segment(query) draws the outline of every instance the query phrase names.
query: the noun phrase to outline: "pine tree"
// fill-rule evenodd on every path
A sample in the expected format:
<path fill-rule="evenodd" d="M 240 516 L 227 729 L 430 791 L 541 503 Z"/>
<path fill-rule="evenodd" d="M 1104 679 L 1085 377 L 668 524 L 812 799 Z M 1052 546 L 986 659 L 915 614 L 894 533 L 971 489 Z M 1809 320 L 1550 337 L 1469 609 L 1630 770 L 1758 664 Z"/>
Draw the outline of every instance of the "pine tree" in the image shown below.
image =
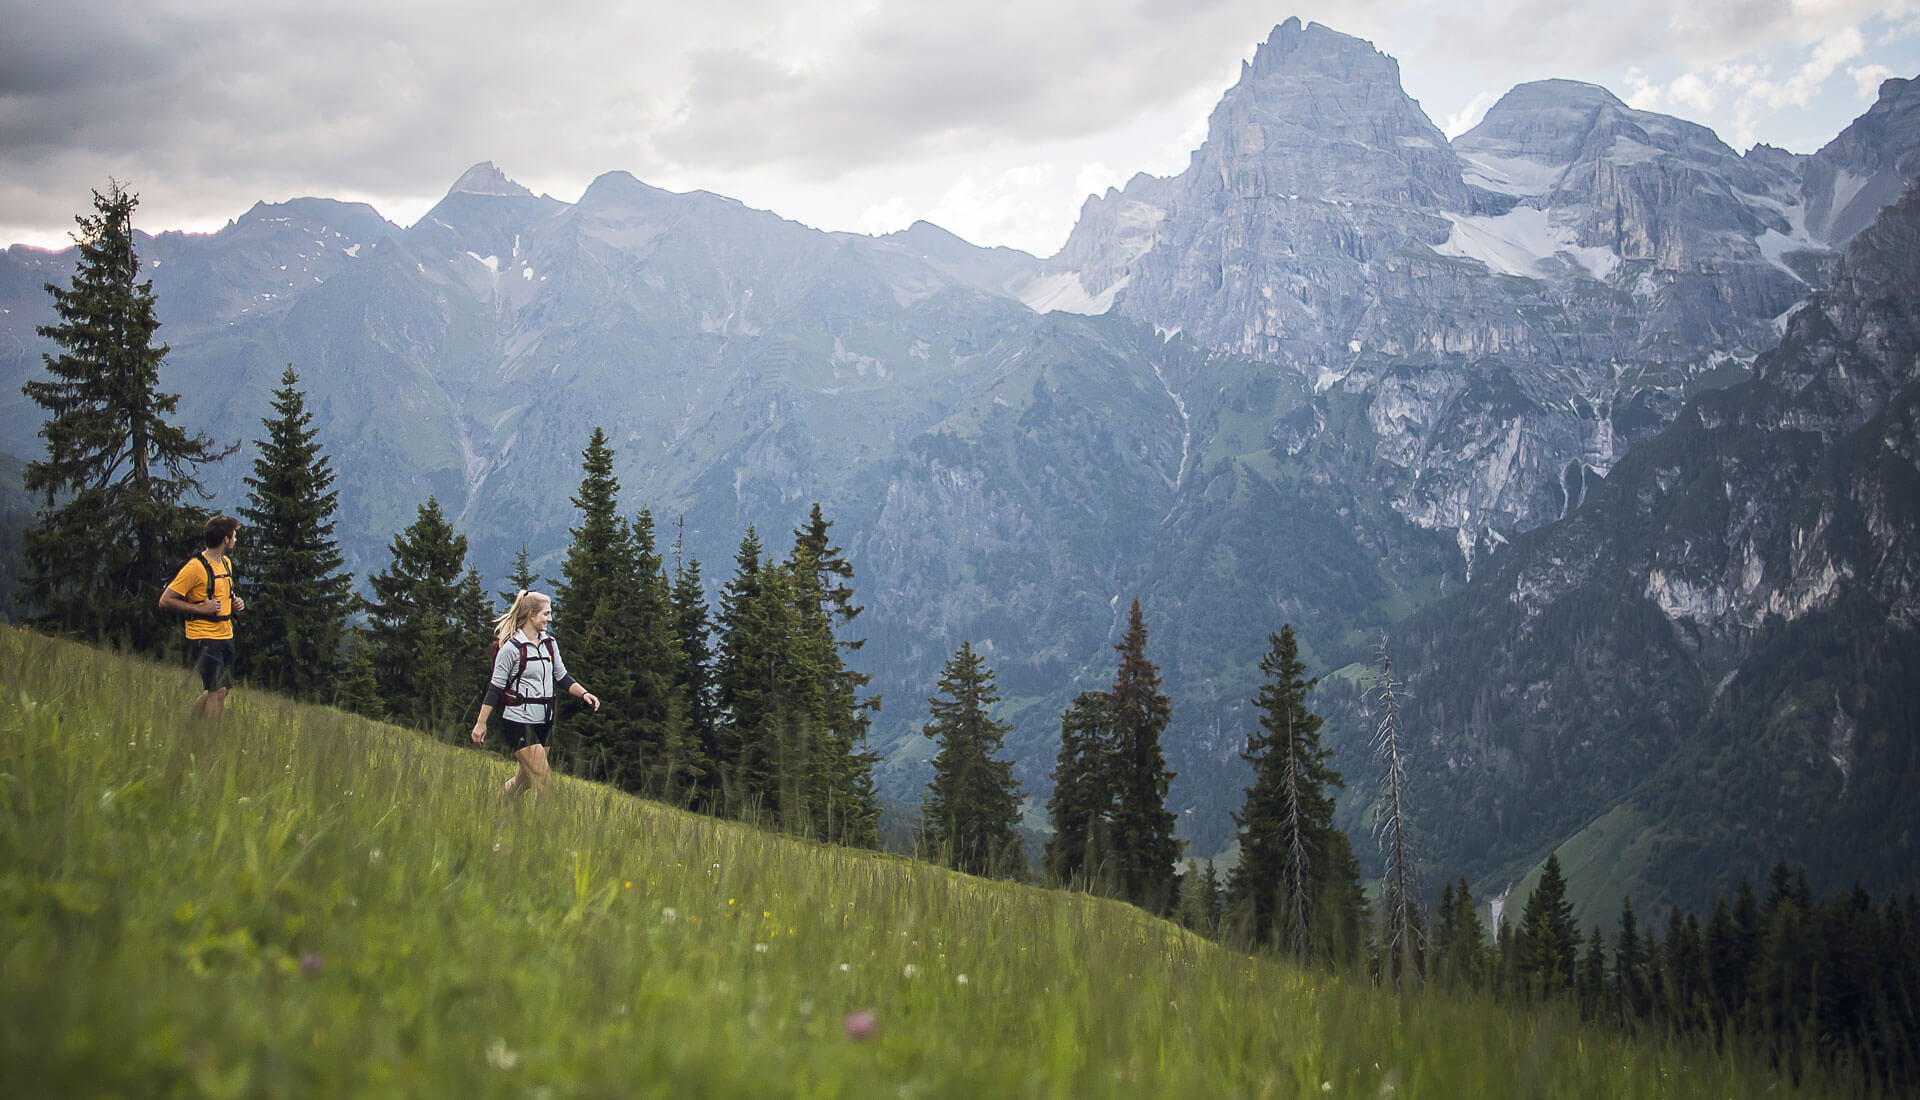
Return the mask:
<path fill-rule="evenodd" d="M 513 567 L 507 578 L 508 587 L 496 593 L 503 606 L 510 606 L 521 591 L 541 591 L 546 583 L 531 568 L 527 545 L 523 542 L 516 554 Z"/>
<path fill-rule="evenodd" d="M 710 766 L 687 722 L 688 703 L 680 685 L 686 661 L 677 629 L 677 616 L 663 560 L 656 550 L 653 518 L 644 506 L 628 527 L 630 556 L 622 575 L 631 589 L 628 631 L 630 638 L 627 662 L 632 685 L 629 717 L 644 765 L 637 788 L 678 802 L 689 798 Z"/>
<path fill-rule="evenodd" d="M 1587 942 L 1587 950 L 1578 964 L 1577 983 L 1578 999 L 1583 1020 L 1596 1020 L 1602 1017 L 1607 994 L 1605 938 L 1600 928 L 1595 925 Z"/>
<path fill-rule="evenodd" d="M 1044 849 L 1043 869 L 1049 882 L 1103 894 L 1112 892 L 1113 871 L 1111 856 L 1117 750 L 1111 717 L 1112 701 L 1107 692 L 1086 692 L 1078 695 L 1062 716 L 1061 742 L 1051 780 L 1054 788 L 1047 805 L 1052 831 Z"/>
<path fill-rule="evenodd" d="M 761 732 L 772 722 L 778 703 L 773 676 L 781 659 L 775 646 L 787 628 L 783 617 L 769 623 L 769 611 L 778 611 L 779 601 L 769 604 L 763 595 L 771 565 L 763 560 L 763 548 L 754 527 L 750 524 L 735 555 L 735 571 L 722 590 L 718 626 L 719 639 L 715 667 L 717 714 L 715 766 L 720 778 L 722 808 L 730 817 L 777 817 L 777 807 L 768 803 L 775 796 L 772 755 Z"/>
<path fill-rule="evenodd" d="M 368 578 L 373 597 L 362 601 L 368 620 L 368 644 L 374 679 L 386 713 L 396 720 L 421 730 L 459 738 L 477 705 L 487 678 L 490 630 L 487 602 L 477 571 L 466 565 L 467 538 L 455 534 L 434 497 L 419 507 L 416 521 L 392 540 L 390 567 Z"/>
<path fill-rule="evenodd" d="M 159 392 L 159 368 L 169 348 L 152 344 L 158 327 L 151 281 L 136 283 L 139 267 L 130 220 L 138 199 L 114 182 L 105 195 L 94 192 L 95 214 L 77 216 L 79 260 L 69 288 L 46 284 L 58 322 L 35 330 L 62 350 L 43 357 L 47 379 L 26 381 L 22 392 L 48 414 L 38 434 L 46 441 L 45 459 L 27 463 L 23 486 L 40 500 L 39 512 L 21 539 L 25 571 L 19 589 L 21 603 L 39 609 L 31 620 L 43 628 L 91 641 L 114 643 L 138 652 L 158 653 L 177 635 L 179 627 L 154 611 L 154 600 L 182 561 L 199 548 L 200 522 L 183 504 L 187 496 L 208 499 L 196 476 L 199 465 L 225 457 L 205 435 L 190 435 L 167 421 L 177 408 L 178 396 Z"/>
<path fill-rule="evenodd" d="M 277 690 L 308 699 L 330 697 L 344 669 L 347 620 L 353 605 L 352 580 L 333 534 L 338 497 L 331 464 L 320 448 L 296 373 L 289 365 L 274 396 L 274 418 L 263 421 L 268 437 L 259 441 L 252 475 L 244 479 L 250 490 L 249 503 L 239 513 L 247 522 L 249 547 L 247 643 L 240 653 L 254 680 Z"/>
<path fill-rule="evenodd" d="M 686 706 L 686 725 L 691 739 L 706 766 L 694 780 L 693 803 L 709 813 L 721 812 L 721 768 L 723 753 L 718 734 L 711 628 L 698 560 L 677 555 L 671 597 L 675 619 L 675 632 L 680 642 L 682 662 L 675 682 Z"/>
<path fill-rule="evenodd" d="M 1621 1017 L 1630 1023 L 1645 1019 L 1651 1010 L 1650 986 L 1648 970 L 1649 949 L 1638 928 L 1630 897 L 1624 897 L 1614 955 L 1614 987 Z"/>
<path fill-rule="evenodd" d="M 1204 902 L 1205 934 L 1213 939 L 1219 936 L 1219 925 L 1223 902 L 1223 884 L 1214 861 L 1209 858 L 1202 874 L 1201 885 Z"/>
<path fill-rule="evenodd" d="M 558 738 L 567 767 L 583 777 L 633 790 L 640 789 L 647 764 L 638 738 L 632 704 L 635 686 L 630 660 L 636 633 L 637 600 L 633 538 L 629 525 L 619 516 L 619 484 L 613 473 L 613 453 L 601 428 L 595 427 L 582 457 L 583 474 L 578 496 L 570 500 L 581 513 L 580 526 L 570 529 L 571 539 L 562 565 L 563 581 L 556 594 L 555 631 L 572 675 L 590 686 L 602 703 L 600 709 L 569 717 L 564 737 Z"/>
<path fill-rule="evenodd" d="M 1173 774 L 1167 767 L 1160 739 L 1170 720 L 1170 702 L 1161 692 L 1158 667 L 1145 656 L 1147 632 L 1137 598 L 1131 604 L 1127 634 L 1116 647 L 1121 657 L 1111 694 L 1110 714 L 1116 751 L 1113 832 L 1115 870 L 1120 896 L 1156 914 L 1165 913 L 1173 902 L 1174 870 L 1181 844 L 1172 835 L 1177 818 L 1165 805 Z"/>
<path fill-rule="evenodd" d="M 1539 880 L 1526 902 L 1517 936 L 1517 976 L 1522 985 L 1538 996 L 1570 993 L 1576 988 L 1579 930 L 1574 920 L 1572 904 L 1566 899 L 1566 884 L 1556 852 L 1549 855 Z"/>
<path fill-rule="evenodd" d="M 864 608 L 853 603 L 853 568 L 840 548 L 832 545 L 829 531 L 832 526 L 816 501 L 805 526 L 795 531 L 795 546 L 787 565 L 798 587 L 799 602 L 796 610 L 809 665 L 819 678 L 812 726 L 817 743 L 810 755 L 813 777 L 808 809 L 817 836 L 844 844 L 877 847 L 879 808 L 871 771 L 879 757 L 865 748 L 872 713 L 880 707 L 879 697 L 861 697 L 871 677 L 848 666 L 847 658 L 864 646 L 864 639 L 845 638 L 847 629 Z"/>
<path fill-rule="evenodd" d="M 928 853 L 946 865 L 973 875 L 1016 876 L 1025 868 L 1022 841 L 1018 831 L 1019 795 L 1011 763 L 997 758 L 1011 725 L 991 718 L 988 712 L 999 699 L 993 672 L 966 640 L 945 666 L 935 694 L 929 701 L 931 717 L 921 732 L 940 746 L 932 761 L 934 773 L 922 805 L 922 838 Z"/>
<path fill-rule="evenodd" d="M 1243 757 L 1252 767 L 1255 779 L 1235 820 L 1239 828 L 1240 858 L 1229 879 L 1230 904 L 1253 942 L 1276 944 L 1298 958 L 1348 959 L 1361 943 L 1362 900 L 1356 863 L 1347 836 L 1333 825 L 1334 790 L 1345 786 L 1320 741 L 1321 718 L 1306 707 L 1306 695 L 1319 681 L 1307 677 L 1290 624 L 1269 638 L 1270 649 L 1259 667 L 1269 678 L 1254 701 L 1260 710 L 1260 732 L 1250 735 Z"/>
<path fill-rule="evenodd" d="M 1432 973 L 1439 982 L 1455 987 L 1475 987 L 1482 983 L 1486 973 L 1486 932 L 1466 879 L 1462 875 L 1456 886 L 1451 881 L 1444 886 L 1438 907 L 1433 945 Z"/>

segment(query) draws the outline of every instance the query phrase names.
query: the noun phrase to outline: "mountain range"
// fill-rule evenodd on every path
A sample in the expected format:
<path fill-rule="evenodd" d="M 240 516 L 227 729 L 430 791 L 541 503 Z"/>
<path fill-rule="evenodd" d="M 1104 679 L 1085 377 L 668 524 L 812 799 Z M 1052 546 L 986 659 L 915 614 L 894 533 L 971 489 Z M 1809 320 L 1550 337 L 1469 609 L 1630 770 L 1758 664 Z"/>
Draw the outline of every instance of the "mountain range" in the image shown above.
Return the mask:
<path fill-rule="evenodd" d="M 1881 835 L 1858 805 L 1838 819 L 1779 793 L 1784 779 L 1741 748 L 1752 729 L 1850 729 L 1846 797 L 1913 773 L 1911 714 L 1851 696 L 1832 670 L 1796 681 L 1794 722 L 1764 685 L 1866 623 L 1874 640 L 1838 662 L 1875 698 L 1911 654 L 1911 572 L 1874 567 L 1904 531 L 1898 449 L 1857 434 L 1888 419 L 1899 392 L 1785 382 L 1861 369 L 1819 349 L 1874 346 L 1878 375 L 1895 379 L 1912 315 L 1876 309 L 1900 277 L 1897 222 L 1875 222 L 1920 169 L 1920 84 L 1889 79 L 1868 111 L 1818 153 L 1729 149 L 1707 128 L 1630 107 L 1596 86 L 1552 80 L 1515 87 L 1469 132 L 1449 142 L 1401 87 L 1397 63 L 1355 38 L 1292 19 L 1274 30 L 1221 101 L 1186 171 L 1092 196 L 1057 256 L 978 248 L 926 222 L 884 237 L 820 232 L 714 194 L 672 194 L 615 171 L 570 203 L 530 193 L 487 164 L 474 166 L 418 224 L 399 228 L 367 206 L 317 198 L 257 205 L 218 233 L 143 237 L 183 421 L 226 442 L 256 438 L 283 366 L 295 366 L 340 479 L 342 548 L 362 576 L 430 493 L 453 515 L 491 581 L 524 544 L 538 570 L 557 575 L 588 433 L 606 428 L 630 511 L 643 505 L 715 576 L 750 523 L 776 548 L 818 499 L 857 570 L 865 664 L 885 700 L 875 732 L 887 794 L 917 802 L 931 744 L 917 733 L 942 662 L 968 638 L 998 672 L 1018 773 L 1033 804 L 1043 802 L 1064 702 L 1110 679 L 1122 615 L 1139 596 L 1175 710 L 1165 745 L 1191 855 L 1225 851 L 1247 773 L 1240 762 L 1265 634 L 1291 622 L 1317 671 L 1356 830 L 1372 797 L 1362 688 L 1383 634 L 1411 687 L 1429 865 L 1496 892 L 1561 843 L 1595 853 L 1572 872 L 1584 899 L 1693 902 L 1776 856 L 1819 852 L 1813 835 Z M 15 246 L 0 256 L 0 453 L 32 459 L 40 416 L 18 387 L 39 369 L 49 283 L 70 277 L 74 256 Z M 1686 494 L 1719 447 L 1746 455 L 1718 499 Z M 1783 799 L 1776 824 L 1759 830 L 1707 789 Z M 237 504 L 250 449 L 211 473 L 219 507 Z M 1883 885 L 1920 886 L 1892 854 L 1848 866 Z M 1824 590 L 1796 563 L 1810 544 L 1845 583 Z M 1847 504 L 1859 462 L 1884 478 L 1874 502 Z M 1648 690 L 1625 669 L 1660 670 L 1674 690 Z M 1832 421 L 1810 429 L 1802 395 Z"/>

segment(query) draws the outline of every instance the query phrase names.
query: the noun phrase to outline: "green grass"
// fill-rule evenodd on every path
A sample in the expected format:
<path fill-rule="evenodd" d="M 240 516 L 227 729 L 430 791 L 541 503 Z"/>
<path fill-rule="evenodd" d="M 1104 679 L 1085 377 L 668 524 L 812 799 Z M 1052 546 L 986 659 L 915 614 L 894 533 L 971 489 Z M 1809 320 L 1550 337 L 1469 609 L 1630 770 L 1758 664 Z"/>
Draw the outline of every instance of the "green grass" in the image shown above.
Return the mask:
<path fill-rule="evenodd" d="M 194 692 L 184 673 L 0 628 L 0 1096 L 351 1096 L 1650 1097 L 1789 1095 L 1791 1091 L 1731 1056 L 1586 1032 L 1556 1013 L 1516 1014 L 1474 999 L 1396 998 L 1368 986 L 1230 952 L 1114 902 L 959 876 L 894 856 L 823 847 L 682 813 L 563 779 L 537 807 L 506 803 L 497 790 L 509 771 L 499 757 L 241 689 L 217 731 L 183 718 Z M 848 1017 L 872 1012 L 872 1037 L 849 1038 Z"/>

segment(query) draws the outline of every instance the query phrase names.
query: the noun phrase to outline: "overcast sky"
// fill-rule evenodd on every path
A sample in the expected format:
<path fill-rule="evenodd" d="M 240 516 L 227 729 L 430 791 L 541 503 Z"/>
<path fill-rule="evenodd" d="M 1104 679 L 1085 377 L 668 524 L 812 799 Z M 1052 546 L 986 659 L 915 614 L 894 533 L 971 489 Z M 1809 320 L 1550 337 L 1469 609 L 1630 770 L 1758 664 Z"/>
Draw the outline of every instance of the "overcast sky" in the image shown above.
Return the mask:
<path fill-rule="evenodd" d="M 1006 244 L 1049 256 L 1063 241 L 1085 196 L 1141 172 L 1175 174 L 1204 137 L 1207 114 L 1275 24 L 1293 14 L 1367 40 L 1399 61 L 1405 88 L 1449 136 L 1464 132 L 1502 92 L 1524 81 L 1560 76 L 1602 84 L 1634 105 L 1705 123 L 1739 151 L 1758 141 L 1812 153 L 1870 105 L 1883 78 L 1920 76 L 1920 0 L 1512 0 L 1299 2 L 1287 8 L 1244 0 L 646 0 L 642 3 L 414 0 L 0 0 L 0 242 L 61 246 L 93 189 L 116 177 L 141 196 L 140 229 L 214 230 L 255 203 L 311 195 L 369 202 L 392 221 L 411 225 L 475 162 L 489 160 L 530 189 L 573 202 L 597 174 L 620 169 L 669 190 L 711 190 L 820 228 L 880 233 L 926 218 L 979 244 Z"/>

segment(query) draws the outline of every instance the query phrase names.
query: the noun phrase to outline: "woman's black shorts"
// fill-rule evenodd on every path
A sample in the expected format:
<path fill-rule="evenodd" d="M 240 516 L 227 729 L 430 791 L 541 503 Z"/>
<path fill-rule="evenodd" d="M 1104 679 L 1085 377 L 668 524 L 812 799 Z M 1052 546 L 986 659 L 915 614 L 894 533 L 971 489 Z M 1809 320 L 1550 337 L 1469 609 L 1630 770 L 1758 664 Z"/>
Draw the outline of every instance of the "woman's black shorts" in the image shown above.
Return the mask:
<path fill-rule="evenodd" d="M 552 726 L 551 721 L 534 724 L 526 724 L 502 719 L 502 723 L 504 738 L 512 751 L 516 752 L 531 745 L 546 745 Z"/>

